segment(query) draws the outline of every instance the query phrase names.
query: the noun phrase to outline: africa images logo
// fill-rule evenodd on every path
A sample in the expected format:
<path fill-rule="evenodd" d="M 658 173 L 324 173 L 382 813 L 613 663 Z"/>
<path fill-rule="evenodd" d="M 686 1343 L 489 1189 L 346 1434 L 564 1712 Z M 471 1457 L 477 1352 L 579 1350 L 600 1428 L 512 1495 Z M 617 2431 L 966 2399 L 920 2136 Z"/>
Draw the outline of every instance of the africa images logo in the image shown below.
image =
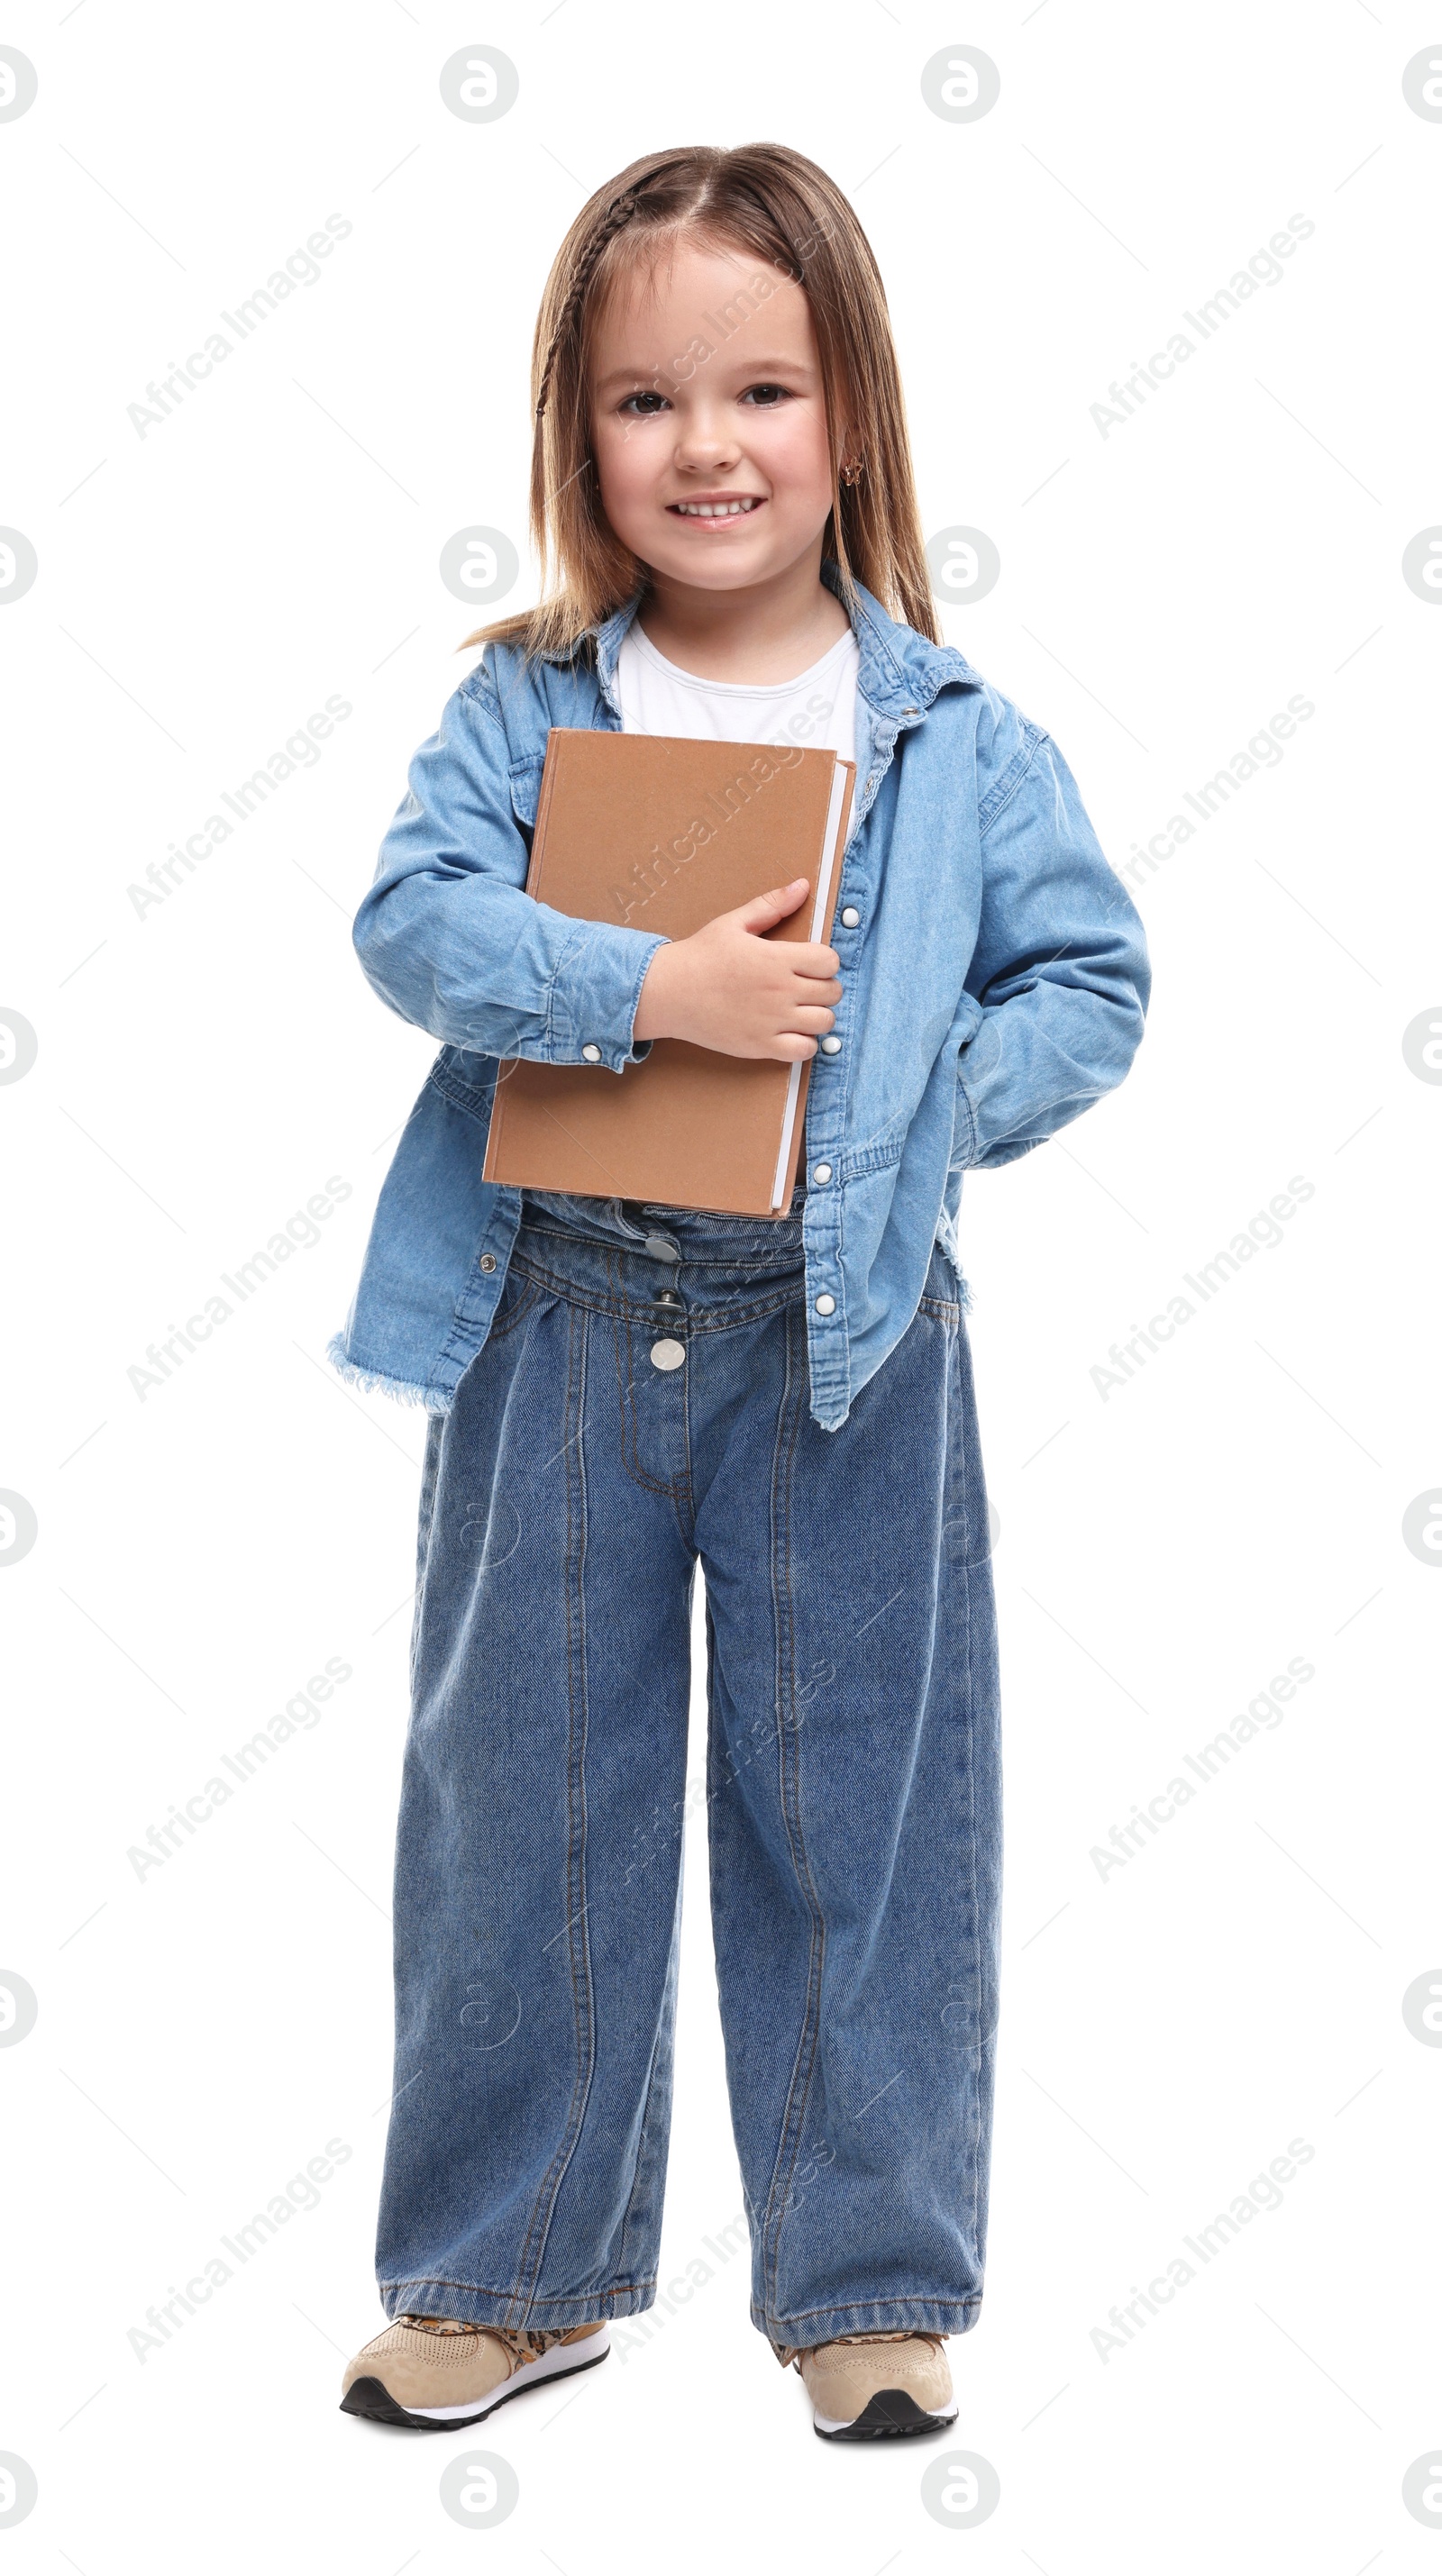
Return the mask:
<path fill-rule="evenodd" d="M 147 384 L 144 398 L 127 406 L 127 417 L 142 442 L 153 428 L 163 424 L 200 385 L 295 292 L 318 282 L 323 272 L 320 264 L 354 230 L 350 220 L 337 212 L 325 218 L 324 228 L 316 231 L 233 310 L 223 309 L 219 317 L 232 337 L 216 328 L 181 363 L 170 359 L 166 375 Z"/>

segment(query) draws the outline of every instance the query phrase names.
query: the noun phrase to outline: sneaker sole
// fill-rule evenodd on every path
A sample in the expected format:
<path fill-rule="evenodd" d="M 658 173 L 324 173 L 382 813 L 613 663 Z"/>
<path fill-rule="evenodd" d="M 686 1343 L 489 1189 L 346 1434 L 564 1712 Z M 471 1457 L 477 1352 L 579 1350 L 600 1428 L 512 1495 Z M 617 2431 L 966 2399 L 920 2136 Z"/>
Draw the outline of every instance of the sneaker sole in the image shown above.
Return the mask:
<path fill-rule="evenodd" d="M 885 2390 L 876 2392 L 864 2410 L 855 2419 L 834 2421 L 816 2415 L 813 2430 L 824 2440 L 870 2440 L 928 2435 L 951 2427 L 957 2421 L 957 2406 L 944 2413 L 930 2413 L 921 2409 L 906 2390 Z"/>
<path fill-rule="evenodd" d="M 359 2378 L 340 2400 L 340 2411 L 374 2422 L 402 2428 L 445 2433 L 482 2421 L 512 2398 L 598 2366 L 609 2356 L 609 2328 L 601 2327 L 600 2349 L 590 2349 L 593 2338 L 578 2346 L 554 2346 L 534 2363 L 525 2364 L 480 2405 L 409 2411 L 396 2400 L 377 2377 Z"/>

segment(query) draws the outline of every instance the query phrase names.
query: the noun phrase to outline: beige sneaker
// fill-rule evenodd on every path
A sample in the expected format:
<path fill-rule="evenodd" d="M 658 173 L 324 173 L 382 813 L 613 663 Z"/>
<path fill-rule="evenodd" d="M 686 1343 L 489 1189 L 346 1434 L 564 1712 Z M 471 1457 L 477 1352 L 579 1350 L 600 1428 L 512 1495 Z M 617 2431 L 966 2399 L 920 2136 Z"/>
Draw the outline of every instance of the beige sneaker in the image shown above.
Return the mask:
<path fill-rule="evenodd" d="M 902 2332 L 844 2337 L 813 2348 L 775 2347 L 783 2365 L 794 2361 L 813 2404 L 815 2432 L 824 2439 L 868 2439 L 927 2434 L 954 2424 L 958 2411 L 940 2334 Z"/>
<path fill-rule="evenodd" d="M 473 2327 L 453 2321 L 402 2316 L 361 2350 L 344 2372 L 341 2410 L 373 2421 L 416 2429 L 449 2430 L 482 2420 L 503 2403 L 530 2388 L 593 2367 L 606 2357 L 610 2339 L 609 2324 L 593 2321 L 563 2333 Z"/>

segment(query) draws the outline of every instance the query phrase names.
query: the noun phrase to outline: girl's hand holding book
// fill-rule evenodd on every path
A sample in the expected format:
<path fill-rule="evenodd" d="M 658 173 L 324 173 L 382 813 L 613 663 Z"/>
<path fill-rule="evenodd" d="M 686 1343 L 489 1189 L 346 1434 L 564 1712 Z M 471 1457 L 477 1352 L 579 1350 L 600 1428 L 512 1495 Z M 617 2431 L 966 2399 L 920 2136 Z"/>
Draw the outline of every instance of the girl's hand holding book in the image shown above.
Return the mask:
<path fill-rule="evenodd" d="M 792 1062 L 815 1055 L 820 1037 L 831 1030 L 842 991 L 837 952 L 828 945 L 771 940 L 761 935 L 795 911 L 809 892 L 809 879 L 799 878 L 716 918 L 685 939 L 671 941 L 656 951 L 643 981 L 633 1026 L 633 1039 L 676 1038 L 731 1056 Z"/>

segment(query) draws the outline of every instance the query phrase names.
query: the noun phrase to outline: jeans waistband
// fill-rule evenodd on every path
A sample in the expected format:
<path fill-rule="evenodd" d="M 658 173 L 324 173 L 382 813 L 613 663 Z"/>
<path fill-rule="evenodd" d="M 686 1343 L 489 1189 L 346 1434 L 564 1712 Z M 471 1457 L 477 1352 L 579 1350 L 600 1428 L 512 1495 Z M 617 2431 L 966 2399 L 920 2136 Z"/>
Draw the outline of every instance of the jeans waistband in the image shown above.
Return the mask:
<path fill-rule="evenodd" d="M 732 1266 L 795 1267 L 803 1256 L 804 1185 L 798 1183 L 786 1217 L 757 1217 L 739 1213 L 693 1209 L 614 1197 L 606 1198 L 523 1190 L 521 1224 L 641 1251 L 653 1244 L 684 1260 L 717 1261 Z"/>
<path fill-rule="evenodd" d="M 651 1203 L 526 1191 L 510 1266 L 520 1276 L 574 1303 L 620 1318 L 629 1326 L 688 1342 L 693 1334 L 750 1324 L 805 1298 L 805 1259 L 800 1215 L 775 1219 L 661 1206 Z"/>

